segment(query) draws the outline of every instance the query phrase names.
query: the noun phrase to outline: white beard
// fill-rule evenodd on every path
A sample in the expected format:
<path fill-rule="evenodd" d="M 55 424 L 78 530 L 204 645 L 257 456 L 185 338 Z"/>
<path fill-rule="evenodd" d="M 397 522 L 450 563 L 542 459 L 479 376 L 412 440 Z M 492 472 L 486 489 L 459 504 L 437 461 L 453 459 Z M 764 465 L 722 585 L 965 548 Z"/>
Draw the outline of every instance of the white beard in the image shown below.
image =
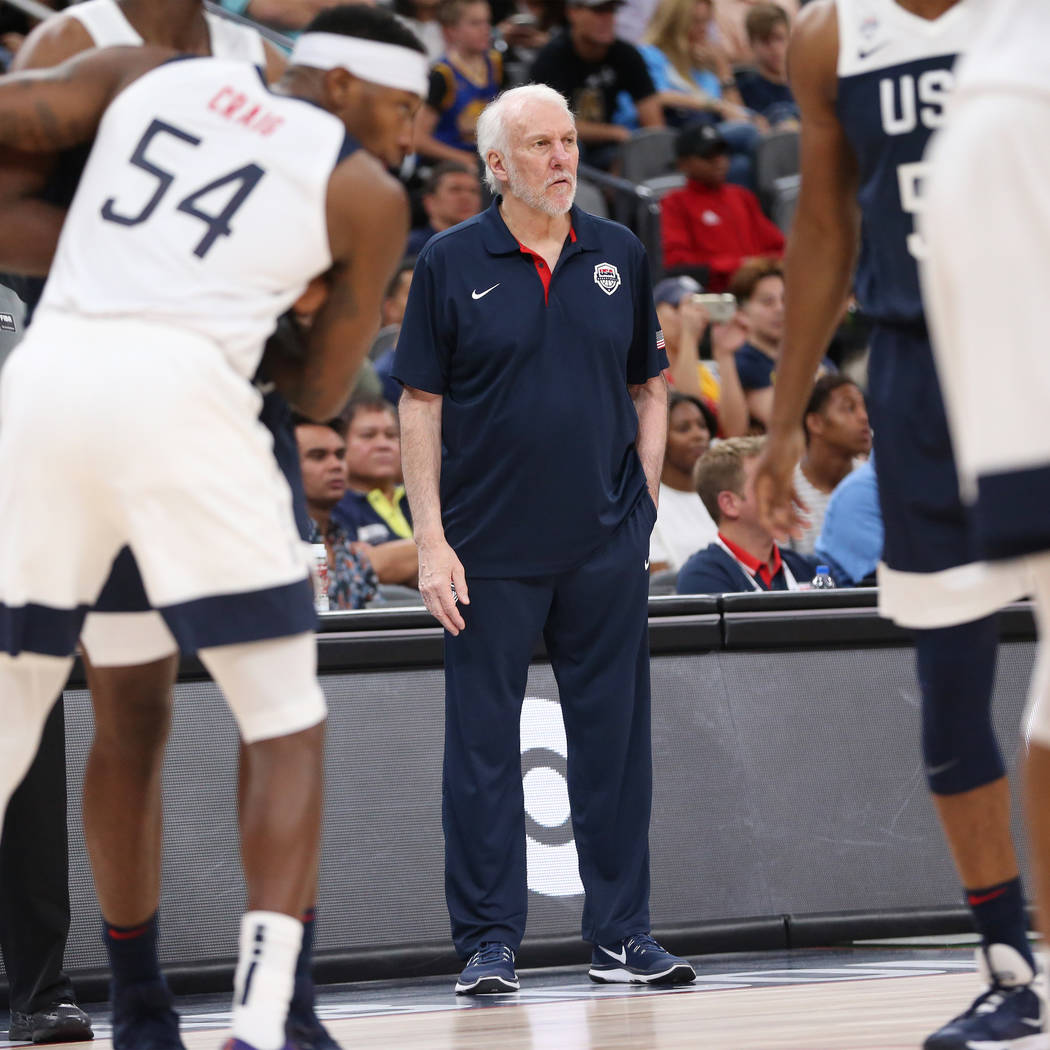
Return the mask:
<path fill-rule="evenodd" d="M 565 205 L 557 203 L 546 195 L 544 190 L 537 191 L 528 186 L 524 179 L 520 177 L 518 170 L 513 164 L 505 160 L 504 164 L 508 178 L 508 186 L 510 193 L 528 206 L 554 217 L 568 213 L 575 198 L 576 186 L 576 177 L 566 172 L 565 176 L 571 179 L 571 192 Z"/>

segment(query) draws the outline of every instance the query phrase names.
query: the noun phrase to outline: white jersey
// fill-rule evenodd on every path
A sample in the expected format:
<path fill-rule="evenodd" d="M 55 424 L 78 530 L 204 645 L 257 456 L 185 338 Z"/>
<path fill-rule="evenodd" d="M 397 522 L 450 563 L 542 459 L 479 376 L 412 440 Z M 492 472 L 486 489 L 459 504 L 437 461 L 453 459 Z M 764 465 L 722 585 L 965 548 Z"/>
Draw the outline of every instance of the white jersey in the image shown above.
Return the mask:
<path fill-rule="evenodd" d="M 55 21 L 73 19 L 79 21 L 88 32 L 97 47 L 117 46 L 121 45 L 140 46 L 144 44 L 143 38 L 127 19 L 116 0 L 85 0 L 52 17 Z M 204 11 L 210 40 L 210 50 L 213 57 L 245 61 L 264 66 L 266 58 L 262 37 L 253 28 L 239 24 L 208 11 Z"/>
<path fill-rule="evenodd" d="M 1045 0 L 996 0 L 959 73 L 959 91 L 1014 90 L 1045 95 L 1050 94 L 1050 4 Z"/>
<path fill-rule="evenodd" d="M 218 344 L 235 369 L 247 378 L 253 374 L 276 318 L 292 305 L 311 279 L 332 265 L 326 221 L 327 185 L 333 168 L 352 146 L 341 121 L 311 102 L 271 93 L 257 67 L 205 57 L 168 61 L 135 81 L 112 101 L 100 124 L 95 142 L 66 219 L 39 309 L 102 318 L 138 318 L 192 331 Z"/>

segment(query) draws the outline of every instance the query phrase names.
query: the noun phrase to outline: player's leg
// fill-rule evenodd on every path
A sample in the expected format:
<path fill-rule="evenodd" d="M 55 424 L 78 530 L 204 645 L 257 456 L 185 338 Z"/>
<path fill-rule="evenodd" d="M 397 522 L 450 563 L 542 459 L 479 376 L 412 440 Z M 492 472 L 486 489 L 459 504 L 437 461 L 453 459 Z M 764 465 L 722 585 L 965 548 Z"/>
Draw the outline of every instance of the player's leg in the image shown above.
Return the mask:
<path fill-rule="evenodd" d="M 242 921 L 240 951 L 235 983 L 233 1038 L 260 1050 L 276 1050 L 285 1043 L 285 1024 L 302 937 L 302 915 L 315 893 L 323 791 L 324 700 L 316 680 L 316 643 L 312 632 L 291 637 L 202 649 L 199 656 L 224 693 L 239 725 L 245 744 L 240 820 L 242 857 L 248 894 L 248 910 Z"/>
<path fill-rule="evenodd" d="M 1027 716 L 1028 752 L 1025 769 L 1026 813 L 1040 926 L 1044 939 L 1050 943 L 1050 807 L 1046 804 L 1050 795 L 1050 557 L 1045 555 L 1031 559 L 1033 590 L 1039 634 L 1039 649 L 1031 683 Z"/>
<path fill-rule="evenodd" d="M 65 730 L 63 703 L 60 697 L 47 718 L 38 750 L 24 779 L 11 797 L 0 838 L 0 943 L 9 986 L 10 1016 L 9 1040 L 43 1043 L 79 1041 L 92 1038 L 90 1018 L 76 1004 L 73 988 L 62 967 L 70 923 Z"/>
<path fill-rule="evenodd" d="M 457 637 L 445 636 L 445 743 L 443 773 L 442 820 L 445 842 L 445 888 L 454 945 L 461 958 L 469 960 L 456 985 L 457 994 L 499 993 L 518 989 L 513 959 L 526 928 L 527 888 L 524 797 L 521 774 L 520 721 L 530 660 L 550 604 L 551 588 L 549 579 L 496 580 L 470 579 L 470 604 L 461 608 L 466 627 Z"/>
<path fill-rule="evenodd" d="M 594 981 L 663 984 L 690 982 L 696 975 L 688 962 L 665 951 L 650 936 L 649 895 L 649 830 L 652 788 L 650 724 L 650 673 L 648 639 L 648 542 L 656 514 L 652 502 L 644 493 L 623 524 L 582 566 L 559 576 L 544 636 L 559 687 L 568 748 L 567 781 L 581 879 L 586 892 L 582 923 L 583 938 L 594 946 L 590 976 Z"/>
<path fill-rule="evenodd" d="M 869 395 L 876 441 L 875 456 L 885 531 L 885 548 L 880 571 L 880 607 L 900 624 L 916 629 L 917 666 L 922 700 L 922 743 L 929 784 L 982 944 L 978 960 L 987 975 L 997 1009 L 986 1009 L 984 997 L 927 1039 L 927 1050 L 961 1050 L 972 1040 L 985 1039 L 1001 1022 L 1010 1026 L 1018 996 L 999 992 L 1008 986 L 1023 996 L 1035 973 L 1027 943 L 1023 892 L 1011 837 L 1004 770 L 991 720 L 997 636 L 993 610 L 1025 593 L 1024 575 L 1008 568 L 978 564 L 974 536 L 961 500 L 931 352 L 923 337 L 882 332 L 873 339 Z"/>

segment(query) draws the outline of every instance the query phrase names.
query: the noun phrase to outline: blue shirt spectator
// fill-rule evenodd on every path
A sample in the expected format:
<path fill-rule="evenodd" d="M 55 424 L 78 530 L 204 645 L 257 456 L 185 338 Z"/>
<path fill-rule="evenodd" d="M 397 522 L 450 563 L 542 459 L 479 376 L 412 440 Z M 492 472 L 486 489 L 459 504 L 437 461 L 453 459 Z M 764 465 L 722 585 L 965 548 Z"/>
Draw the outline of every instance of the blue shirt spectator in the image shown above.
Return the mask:
<path fill-rule="evenodd" d="M 882 554 L 884 530 L 878 496 L 875 466 L 872 458 L 850 474 L 836 487 L 826 510 L 822 531 L 816 542 L 815 555 L 819 561 L 828 565 L 833 578 L 838 586 L 854 586 L 868 580 L 874 573 Z"/>

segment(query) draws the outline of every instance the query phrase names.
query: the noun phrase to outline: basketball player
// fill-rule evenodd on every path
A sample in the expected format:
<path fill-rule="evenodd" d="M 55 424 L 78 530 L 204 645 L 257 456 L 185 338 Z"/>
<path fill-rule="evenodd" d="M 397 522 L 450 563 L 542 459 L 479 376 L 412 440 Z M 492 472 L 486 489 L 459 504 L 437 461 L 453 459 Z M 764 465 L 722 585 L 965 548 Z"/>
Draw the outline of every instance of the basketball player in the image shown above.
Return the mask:
<path fill-rule="evenodd" d="M 111 959 L 113 999 L 126 1000 L 124 985 L 133 984 L 157 1003 L 170 996 L 158 971 L 157 951 L 161 850 L 163 740 L 170 720 L 171 689 L 178 669 L 178 647 L 159 615 L 149 610 L 131 553 L 121 552 L 97 608 L 87 618 L 81 643 L 84 665 L 95 706 L 97 727 L 85 773 L 83 815 L 87 844 L 96 869 L 96 886 L 103 914 L 103 940 Z M 286 59 L 254 29 L 207 12 L 199 0 L 172 0 L 144 3 L 139 0 L 85 0 L 43 22 L 29 35 L 14 62 L 14 70 L 51 67 L 91 47 L 152 44 L 186 53 L 245 60 L 265 68 L 268 82 L 283 74 Z M 56 158 L 45 155 L 16 155 L 0 167 L 0 196 L 5 200 L 0 239 L 5 265 L 24 274 L 46 273 L 64 216 L 88 153 L 85 146 Z M 288 1024 L 288 1037 L 299 1050 L 332 1050 L 335 1044 L 316 1015 L 311 974 L 314 908 L 304 913 L 304 933 Z M 290 417 L 278 392 L 266 396 L 262 418 L 274 432 L 275 454 L 298 495 L 298 459 Z M 43 279 L 22 281 L 22 290 L 31 314 L 43 289 Z M 114 1050 L 122 1050 L 130 1034 L 120 1022 L 124 1012 L 115 1004 Z M 124 667 L 128 634 L 133 632 L 143 663 Z M 169 1043 L 179 1047 L 176 1014 L 166 1009 Z M 117 802 L 131 797 L 142 803 L 116 821 Z M 114 955 L 148 960 L 132 975 Z M 45 734 L 40 747 L 58 751 L 49 760 L 64 767 L 64 755 Z M 136 711 L 136 732 L 130 732 L 119 714 Z M 284 420 L 287 434 L 273 425 Z"/>
<path fill-rule="evenodd" d="M 312 276 L 336 264 L 332 292 L 311 329 L 311 353 L 303 362 L 282 361 L 273 375 L 303 411 L 325 418 L 340 406 L 375 328 L 383 287 L 395 267 L 408 222 L 403 193 L 375 158 L 355 149 L 346 128 L 387 164 L 397 163 L 411 138 L 411 118 L 425 89 L 425 62 L 420 44 L 387 14 L 367 7 L 326 11 L 298 43 L 290 71 L 272 93 L 252 66 L 208 61 L 164 62 L 169 53 L 150 49 L 103 51 L 77 59 L 49 75 L 15 76 L 0 84 L 0 141 L 23 148 L 55 151 L 99 135 L 62 235 L 51 278 L 30 334 L 8 364 L 2 389 L 4 424 L 0 445 L 5 509 L 0 566 L 0 683 L 17 700 L 0 751 L 0 802 L 20 776 L 47 708 L 63 682 L 85 607 L 94 603 L 116 551 L 128 545 L 137 559 L 148 597 L 184 650 L 198 652 L 227 695 L 248 745 L 241 839 L 251 908 L 243 924 L 234 1021 L 234 1038 L 262 1050 L 280 1047 L 305 905 L 315 873 L 320 802 L 323 701 L 314 677 L 311 595 L 292 522 L 290 492 L 274 466 L 268 438 L 256 419 L 260 399 L 247 381 L 258 363 L 263 337 Z M 38 440 L 40 383 L 78 436 L 73 455 L 44 454 Z M 46 490 L 50 517 L 78 523 L 74 543 L 29 525 Z M 149 1016 L 140 1019 L 139 1042 L 152 1038 Z M 27 575 L 28 567 L 44 556 L 45 573 Z"/>
<path fill-rule="evenodd" d="M 802 449 L 800 422 L 816 369 L 836 325 L 860 245 L 856 282 L 859 301 L 876 322 L 871 348 L 868 401 L 874 432 L 886 545 L 879 569 L 880 610 L 901 625 L 915 629 L 927 779 L 982 941 L 977 960 L 989 988 L 963 1013 L 925 1040 L 927 1050 L 986 1046 L 1028 1048 L 1044 1024 L 1035 963 L 1028 943 L 1024 899 L 1009 827 L 1009 789 L 990 717 L 997 639 L 994 611 L 1026 590 L 1021 573 L 981 563 L 960 497 L 919 291 L 917 261 L 924 248 L 913 221 L 922 201 L 923 153 L 930 135 L 943 121 L 956 55 L 974 40 L 986 0 L 817 0 L 799 16 L 790 50 L 793 91 L 802 112 L 802 190 L 787 258 L 786 333 L 778 370 L 769 446 L 756 476 L 756 491 L 764 518 L 776 533 L 796 532 L 799 520 L 791 478 Z"/>
<path fill-rule="evenodd" d="M 1050 617 L 1050 420 L 1050 375 L 1047 368 L 1045 294 L 1050 281 L 1050 211 L 1046 183 L 1050 137 L 1050 7 L 1044 3 L 998 0 L 960 71 L 948 125 L 935 138 L 929 157 L 928 203 L 921 232 L 929 248 L 921 273 L 963 493 L 971 510 L 981 550 L 990 560 L 1028 556 L 1040 634 L 1040 647 L 1030 694 L 1026 780 L 1026 810 L 1042 932 L 1050 935 L 1050 704 L 1050 658 L 1047 651 Z"/>

